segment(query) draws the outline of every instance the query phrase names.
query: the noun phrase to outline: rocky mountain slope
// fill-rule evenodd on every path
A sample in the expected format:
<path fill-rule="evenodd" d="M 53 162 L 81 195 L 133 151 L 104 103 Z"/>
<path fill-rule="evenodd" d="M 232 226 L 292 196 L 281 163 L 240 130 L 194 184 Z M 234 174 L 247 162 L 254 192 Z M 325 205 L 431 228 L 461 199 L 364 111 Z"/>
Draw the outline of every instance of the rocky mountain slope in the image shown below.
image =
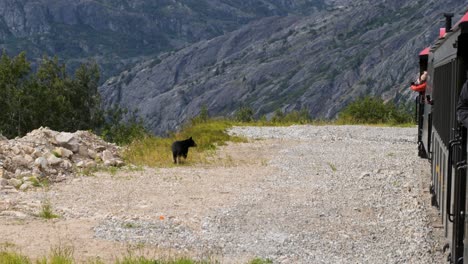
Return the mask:
<path fill-rule="evenodd" d="M 122 69 L 145 56 L 151 56 L 160 52 L 180 48 L 189 43 L 211 38 L 238 28 L 242 25 L 259 18 L 274 15 L 286 15 L 290 13 L 309 13 L 324 7 L 324 0 L 306 0 L 292 1 L 262 0 L 256 1 L 234 0 L 227 1 L 223 0 L 63 0 L 59 1 L 41 0 L 9 0 L 0 2 L 0 47 L 15 55 L 21 51 L 26 50 L 30 58 L 39 58 L 46 54 L 64 59 L 72 67 L 83 60 L 91 58 L 98 61 L 104 72 L 104 76 L 120 73 Z"/>
<path fill-rule="evenodd" d="M 157 134 L 176 129 L 181 123 L 198 114 L 203 105 L 207 105 L 210 115 L 231 116 L 241 105 L 251 106 L 257 115 L 270 115 L 276 110 L 288 111 L 306 108 L 314 118 L 332 118 L 348 103 L 361 95 L 377 95 L 389 100 L 404 101 L 411 97 L 407 85 L 417 72 L 417 53 L 436 39 L 439 27 L 444 26 L 442 12 L 456 12 L 455 21 L 461 17 L 460 13 L 466 9 L 466 5 L 457 0 L 441 1 L 381 1 L 343 1 L 329 2 L 328 9 L 305 16 L 270 17 L 253 22 L 235 31 L 210 40 L 202 41 L 176 52 L 143 63 L 109 80 L 100 88 L 107 106 L 117 104 L 126 108 L 137 110 L 150 129 Z"/>

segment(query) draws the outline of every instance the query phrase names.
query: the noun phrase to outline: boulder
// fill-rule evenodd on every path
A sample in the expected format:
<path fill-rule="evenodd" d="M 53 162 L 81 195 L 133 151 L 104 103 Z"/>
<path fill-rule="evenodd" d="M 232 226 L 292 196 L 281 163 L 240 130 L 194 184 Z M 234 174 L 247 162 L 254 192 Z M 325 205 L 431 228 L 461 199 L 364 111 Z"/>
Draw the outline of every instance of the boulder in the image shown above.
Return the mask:
<path fill-rule="evenodd" d="M 62 132 L 55 136 L 55 140 L 57 144 L 58 145 L 66 148 L 74 152 L 78 152 L 79 148 L 79 143 L 77 139 L 74 134 L 66 132 Z"/>
<path fill-rule="evenodd" d="M 102 153 L 101 157 L 104 162 L 113 160 L 114 158 L 114 156 L 111 151 L 107 150 L 104 150 Z"/>

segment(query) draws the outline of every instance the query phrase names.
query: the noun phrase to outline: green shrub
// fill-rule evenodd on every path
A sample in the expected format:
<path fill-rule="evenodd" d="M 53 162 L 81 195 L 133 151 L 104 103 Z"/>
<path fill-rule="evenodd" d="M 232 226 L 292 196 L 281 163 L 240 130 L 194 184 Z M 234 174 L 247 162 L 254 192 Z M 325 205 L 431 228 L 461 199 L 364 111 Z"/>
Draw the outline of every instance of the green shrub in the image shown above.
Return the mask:
<path fill-rule="evenodd" d="M 244 106 L 241 106 L 236 112 L 234 117 L 235 121 L 240 122 L 250 122 L 254 121 L 254 113 L 252 108 Z"/>
<path fill-rule="evenodd" d="M 137 118 L 135 113 L 131 113 L 127 121 L 124 121 L 124 116 L 128 114 L 128 110 L 115 107 L 107 111 L 106 116 L 106 120 L 104 125 L 100 133 L 102 138 L 107 141 L 115 143 L 119 145 L 125 145 L 129 144 L 135 140 L 145 137 L 149 134 L 143 125 L 143 121 Z"/>
<path fill-rule="evenodd" d="M 272 119 L 271 120 L 272 123 L 295 124 L 304 124 L 311 123 L 312 121 L 308 112 L 306 109 L 302 109 L 299 111 L 295 110 L 286 114 L 284 113 L 280 110 L 275 111 L 275 113 Z"/>
<path fill-rule="evenodd" d="M 200 114 L 192 119 L 192 124 L 202 123 L 206 123 L 209 119 L 209 115 L 207 106 L 205 105 L 204 105 L 201 107 Z"/>
<path fill-rule="evenodd" d="M 393 102 L 385 103 L 381 98 L 369 97 L 364 97 L 348 105 L 339 115 L 337 123 L 342 124 L 393 124 L 391 125 L 409 123 L 413 121 L 413 116 L 397 106 Z"/>

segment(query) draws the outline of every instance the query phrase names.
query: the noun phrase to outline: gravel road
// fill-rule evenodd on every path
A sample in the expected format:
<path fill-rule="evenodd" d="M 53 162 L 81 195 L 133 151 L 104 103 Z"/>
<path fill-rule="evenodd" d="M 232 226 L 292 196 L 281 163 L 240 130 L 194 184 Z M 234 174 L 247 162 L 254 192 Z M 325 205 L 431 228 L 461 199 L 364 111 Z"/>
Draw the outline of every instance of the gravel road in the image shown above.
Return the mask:
<path fill-rule="evenodd" d="M 216 259 L 224 263 L 244 263 L 255 257 L 267 258 L 279 263 L 444 263 L 444 257 L 440 250 L 442 241 L 440 228 L 433 228 L 437 222 L 435 210 L 428 205 L 429 163 L 417 157 L 416 128 L 390 128 L 355 126 L 293 126 L 289 127 L 235 127 L 229 133 L 250 137 L 249 143 L 231 144 L 219 149 L 211 164 L 134 171 L 126 170 L 114 174 L 100 173 L 93 177 L 80 177 L 53 186 L 46 191 L 14 192 L 0 191 L 0 243 L 11 243 L 38 256 L 46 249 L 64 238 L 75 248 L 75 254 L 82 258 L 98 256 L 105 260 L 111 260 L 128 245 L 139 245 L 156 254 L 185 255 L 196 257 Z M 62 218 L 48 223 L 31 216 L 43 199 L 48 199 Z M 49 241 L 31 245 L 31 239 Z M 59 236 L 52 231 L 61 229 Z M 18 218 L 23 219 L 20 225 L 16 222 Z"/>

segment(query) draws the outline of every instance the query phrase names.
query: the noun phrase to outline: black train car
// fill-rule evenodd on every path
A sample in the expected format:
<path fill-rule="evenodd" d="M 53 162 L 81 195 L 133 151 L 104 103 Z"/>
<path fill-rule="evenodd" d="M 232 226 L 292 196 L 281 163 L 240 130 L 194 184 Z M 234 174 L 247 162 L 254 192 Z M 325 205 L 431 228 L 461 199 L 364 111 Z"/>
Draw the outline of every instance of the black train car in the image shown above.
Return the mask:
<path fill-rule="evenodd" d="M 468 60 L 468 13 L 463 16 L 461 20 L 452 27 L 451 14 L 445 14 L 446 20 L 446 27 L 441 31 L 441 35 L 434 45 L 420 53 L 420 72 L 427 71 L 428 75 L 425 91 L 420 92 L 417 101 L 418 133 L 418 148 L 420 157 L 429 159 L 432 169 L 431 191 L 432 195 L 432 204 L 438 207 L 443 224 L 446 238 L 448 243 L 444 248 L 448 247 L 450 251 L 449 258 L 450 263 L 463 263 L 464 258 L 468 259 L 468 233 L 468 217 L 465 221 L 465 213 L 468 205 L 466 201 L 467 177 L 466 163 L 467 151 L 466 129 L 458 123 L 456 117 L 456 107 L 461 89 L 467 78 Z"/>

